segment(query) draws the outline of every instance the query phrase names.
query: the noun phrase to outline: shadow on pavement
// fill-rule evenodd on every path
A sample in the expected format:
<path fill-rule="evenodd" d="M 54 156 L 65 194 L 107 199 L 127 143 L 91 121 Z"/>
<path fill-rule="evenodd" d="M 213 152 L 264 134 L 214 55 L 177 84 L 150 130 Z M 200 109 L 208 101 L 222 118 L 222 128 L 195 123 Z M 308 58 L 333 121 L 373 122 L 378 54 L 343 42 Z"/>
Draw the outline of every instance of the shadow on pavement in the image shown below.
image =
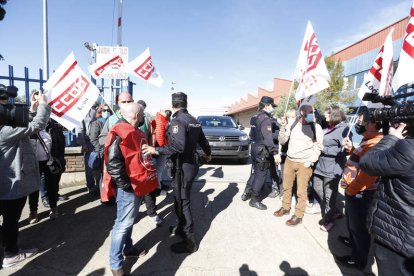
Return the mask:
<path fill-rule="evenodd" d="M 340 256 L 351 255 L 352 249 L 339 241 L 338 237 L 341 236 L 349 237 L 347 226 L 347 219 L 346 214 L 344 217 L 335 221 L 335 225 L 332 230 L 328 232 L 328 245 L 329 249 L 333 256 Z M 372 266 L 374 263 L 374 259 L 372 254 L 369 255 L 367 266 L 365 270 L 361 271 L 357 269 L 345 266 L 335 260 L 338 267 L 341 271 L 342 275 L 374 275 L 372 271 Z M 340 193 L 338 193 L 337 198 L 337 203 L 336 207 L 345 214 L 345 197 Z"/>
<path fill-rule="evenodd" d="M 173 208 L 168 208 L 160 213 L 164 221 L 162 227 L 154 229 L 141 239 L 136 245 L 139 248 L 143 248 L 149 251 L 152 247 L 157 246 L 155 253 L 150 258 L 140 265 L 136 270 L 131 273 L 134 275 L 174 275 L 189 254 L 175 254 L 170 251 L 171 244 L 181 241 L 178 237 L 173 236 L 169 238 L 169 226 L 175 224 L 176 217 Z M 194 223 L 195 236 L 199 246 L 199 250 L 202 250 L 203 245 L 202 241 L 209 229 L 213 221 L 219 213 L 226 209 L 231 203 L 234 197 L 238 192 L 237 183 L 229 183 L 227 188 L 219 193 L 211 202 L 207 196 L 215 191 L 212 189 L 201 191 L 205 185 L 205 181 L 199 181 L 193 183 L 192 193 L 191 210 L 193 215 Z M 127 272 L 139 259 L 132 262 L 126 262 L 124 267 Z"/>
<path fill-rule="evenodd" d="M 93 200 L 98 200 L 87 193 L 59 204 L 60 217 L 54 221 L 47 219 L 20 231 L 19 236 L 19 244 L 24 244 L 26 248 L 37 247 L 42 254 L 37 256 L 17 271 L 10 275 L 52 275 L 51 272 L 55 275 L 79 275 L 83 269 L 103 244 L 108 237 L 113 226 L 116 213 L 116 207 L 101 205 L 83 210 L 82 207 Z M 95 273 L 88 275 L 103 275 L 108 262 L 106 257 L 102 262 L 102 268 L 98 268 Z M 72 195 L 76 194 L 86 189 L 80 189 L 70 194 Z"/>
<path fill-rule="evenodd" d="M 284 275 L 296 275 L 307 276 L 309 275 L 305 270 L 300 267 L 291 267 L 290 263 L 286 261 L 282 261 L 280 265 L 279 266 L 280 270 L 284 272 Z"/>
<path fill-rule="evenodd" d="M 250 270 L 249 266 L 247 264 L 243 264 L 239 269 L 240 276 L 256 276 L 258 275 L 257 272 Z"/>

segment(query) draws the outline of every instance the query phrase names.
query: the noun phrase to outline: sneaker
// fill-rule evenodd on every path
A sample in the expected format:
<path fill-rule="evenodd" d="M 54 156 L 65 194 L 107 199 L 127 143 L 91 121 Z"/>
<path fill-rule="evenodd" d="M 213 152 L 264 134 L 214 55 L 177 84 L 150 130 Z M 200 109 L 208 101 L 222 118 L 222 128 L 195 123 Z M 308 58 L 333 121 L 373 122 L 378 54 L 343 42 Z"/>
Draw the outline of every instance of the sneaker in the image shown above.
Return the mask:
<path fill-rule="evenodd" d="M 325 232 L 328 232 L 333 228 L 334 224 L 335 223 L 331 222 L 328 221 L 326 222 L 322 225 L 320 227 L 321 230 Z"/>
<path fill-rule="evenodd" d="M 274 189 L 273 189 L 269 195 L 267 196 L 270 198 L 275 198 L 279 195 L 279 191 Z"/>
<path fill-rule="evenodd" d="M 32 248 L 34 249 L 25 249 L 19 250 L 18 254 L 12 257 L 6 257 L 3 259 L 3 263 L 2 267 L 5 268 L 11 267 L 12 266 L 20 262 L 37 254 L 38 253 L 38 249 L 36 248 Z"/>
<path fill-rule="evenodd" d="M 335 256 L 336 261 L 341 264 L 345 266 L 354 268 L 362 270 L 365 266 L 365 265 L 358 264 L 350 255 L 345 255 L 347 256 Z"/>
<path fill-rule="evenodd" d="M 29 223 L 32 224 L 37 223 L 39 221 L 37 212 L 31 212 L 29 216 Z"/>
<path fill-rule="evenodd" d="M 58 201 L 65 201 L 69 199 L 69 197 L 65 195 L 62 195 L 58 194 Z"/>
<path fill-rule="evenodd" d="M 157 228 L 162 222 L 162 219 L 157 215 L 155 216 L 150 217 L 152 216 L 150 216 L 148 217 L 150 221 L 154 223 Z"/>
<path fill-rule="evenodd" d="M 41 198 L 42 203 L 45 208 L 50 208 L 49 201 L 47 197 L 45 196 Z"/>
<path fill-rule="evenodd" d="M 50 219 L 53 220 L 57 219 L 59 215 L 58 212 L 57 208 L 52 208 L 50 213 L 49 216 Z"/>
<path fill-rule="evenodd" d="M 314 214 L 320 214 L 321 212 L 321 210 L 319 204 L 315 203 L 313 203 L 308 205 L 307 206 L 305 212 L 307 214 L 313 215 Z"/>
<path fill-rule="evenodd" d="M 125 258 L 137 258 L 145 256 L 147 252 L 145 250 L 141 250 L 135 247 L 134 247 L 129 251 L 127 252 L 123 252 L 124 259 Z"/>
<path fill-rule="evenodd" d="M 160 196 L 167 196 L 168 195 L 168 191 L 166 190 L 161 190 L 160 192 Z"/>

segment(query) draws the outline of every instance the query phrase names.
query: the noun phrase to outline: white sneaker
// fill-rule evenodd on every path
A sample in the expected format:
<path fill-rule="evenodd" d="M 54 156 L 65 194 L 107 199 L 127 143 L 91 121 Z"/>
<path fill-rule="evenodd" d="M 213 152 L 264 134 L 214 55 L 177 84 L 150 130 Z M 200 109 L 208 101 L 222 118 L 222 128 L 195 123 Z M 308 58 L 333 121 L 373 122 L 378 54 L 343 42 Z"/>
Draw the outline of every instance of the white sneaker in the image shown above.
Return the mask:
<path fill-rule="evenodd" d="M 321 209 L 319 204 L 315 203 L 311 204 L 306 207 L 305 213 L 308 214 L 319 214 L 321 213 Z"/>
<path fill-rule="evenodd" d="M 12 266 L 20 262 L 37 254 L 38 253 L 38 249 L 36 248 L 32 248 L 34 249 L 23 249 L 18 251 L 20 252 L 16 255 L 12 257 L 6 257 L 3 259 L 3 263 L 2 267 L 5 268 L 11 267 Z"/>
<path fill-rule="evenodd" d="M 162 219 L 157 215 L 152 217 L 148 216 L 148 217 L 151 222 L 153 222 L 156 227 L 157 227 L 162 223 Z"/>

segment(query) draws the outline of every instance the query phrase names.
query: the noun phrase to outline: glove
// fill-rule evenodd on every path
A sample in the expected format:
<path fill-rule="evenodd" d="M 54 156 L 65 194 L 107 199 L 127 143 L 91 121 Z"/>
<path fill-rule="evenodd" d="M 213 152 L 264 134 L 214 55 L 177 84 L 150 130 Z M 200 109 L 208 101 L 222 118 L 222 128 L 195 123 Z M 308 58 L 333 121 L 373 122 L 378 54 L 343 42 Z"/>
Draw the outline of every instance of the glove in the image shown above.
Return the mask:
<path fill-rule="evenodd" d="M 278 165 L 281 163 L 281 157 L 278 153 L 277 155 L 274 155 L 274 159 L 277 166 Z"/>

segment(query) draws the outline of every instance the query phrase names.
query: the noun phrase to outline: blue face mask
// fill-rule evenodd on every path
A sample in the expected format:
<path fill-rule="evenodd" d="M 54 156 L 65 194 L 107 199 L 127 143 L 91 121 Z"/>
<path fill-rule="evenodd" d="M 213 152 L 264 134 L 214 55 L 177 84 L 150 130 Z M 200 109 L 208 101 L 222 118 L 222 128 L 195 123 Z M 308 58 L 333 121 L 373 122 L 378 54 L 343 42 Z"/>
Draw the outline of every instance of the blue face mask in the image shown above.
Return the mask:
<path fill-rule="evenodd" d="M 109 112 L 107 111 L 103 111 L 102 114 L 102 118 L 106 118 L 105 119 L 109 117 Z"/>
<path fill-rule="evenodd" d="M 305 118 L 305 120 L 307 123 L 311 123 L 314 122 L 314 118 L 315 118 L 313 113 L 309 113 L 311 114 L 307 114 Z"/>

